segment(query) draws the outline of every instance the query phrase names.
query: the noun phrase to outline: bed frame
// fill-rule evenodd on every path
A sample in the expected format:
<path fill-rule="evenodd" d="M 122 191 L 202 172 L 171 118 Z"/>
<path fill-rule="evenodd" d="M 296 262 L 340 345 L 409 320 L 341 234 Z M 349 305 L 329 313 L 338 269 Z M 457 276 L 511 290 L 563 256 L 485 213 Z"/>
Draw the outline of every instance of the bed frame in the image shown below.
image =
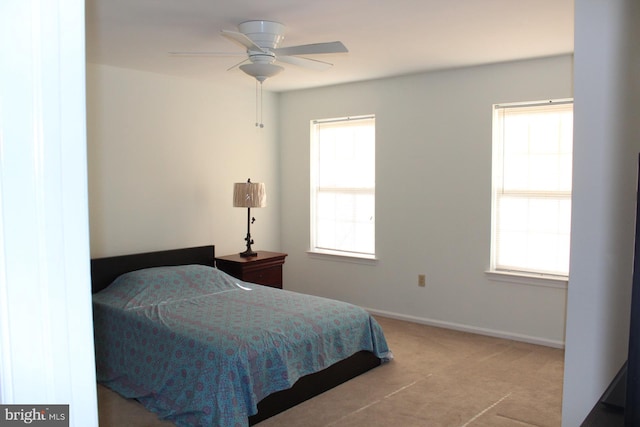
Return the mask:
<path fill-rule="evenodd" d="M 255 424 L 265 419 L 275 415 L 341 384 L 379 365 L 382 361 L 368 351 L 362 351 L 319 372 L 302 377 L 290 389 L 279 391 L 268 396 L 258 403 L 258 413 L 249 417 L 249 425 Z M 97 292 L 107 287 L 115 278 L 124 273 L 144 268 L 196 264 L 215 266 L 215 249 L 213 245 L 203 246 L 101 258 L 91 259 L 92 293 Z"/>

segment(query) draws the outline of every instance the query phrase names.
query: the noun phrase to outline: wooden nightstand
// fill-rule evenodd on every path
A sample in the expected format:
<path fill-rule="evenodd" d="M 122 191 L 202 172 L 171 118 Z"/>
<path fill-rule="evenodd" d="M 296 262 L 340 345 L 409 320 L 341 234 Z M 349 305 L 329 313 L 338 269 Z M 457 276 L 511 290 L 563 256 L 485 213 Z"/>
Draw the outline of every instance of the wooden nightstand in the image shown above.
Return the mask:
<path fill-rule="evenodd" d="M 285 261 L 287 254 L 274 252 L 262 251 L 257 251 L 257 256 L 244 258 L 238 254 L 234 254 L 220 257 L 216 257 L 216 266 L 221 270 L 243 281 L 265 285 L 276 288 L 282 289 L 283 285 L 282 272 L 282 267 Z"/>

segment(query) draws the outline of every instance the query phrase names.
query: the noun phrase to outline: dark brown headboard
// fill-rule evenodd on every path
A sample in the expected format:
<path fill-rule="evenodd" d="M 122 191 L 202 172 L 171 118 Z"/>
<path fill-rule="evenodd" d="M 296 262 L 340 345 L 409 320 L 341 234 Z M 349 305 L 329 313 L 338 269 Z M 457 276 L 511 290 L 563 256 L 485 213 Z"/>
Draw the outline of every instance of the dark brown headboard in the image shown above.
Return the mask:
<path fill-rule="evenodd" d="M 215 260 L 215 248 L 213 245 L 203 246 L 134 254 L 91 259 L 91 266 L 92 294 L 105 288 L 119 276 L 130 271 L 153 267 L 195 264 L 214 266 Z"/>

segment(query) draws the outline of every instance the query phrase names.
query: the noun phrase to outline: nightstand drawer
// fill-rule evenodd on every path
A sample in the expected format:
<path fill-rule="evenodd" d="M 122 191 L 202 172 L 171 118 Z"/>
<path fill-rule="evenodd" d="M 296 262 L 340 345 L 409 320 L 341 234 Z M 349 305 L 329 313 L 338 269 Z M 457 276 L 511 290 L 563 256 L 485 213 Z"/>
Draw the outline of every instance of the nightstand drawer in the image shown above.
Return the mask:
<path fill-rule="evenodd" d="M 280 288 L 282 288 L 282 268 L 283 267 L 279 266 L 267 268 L 244 272 L 242 280 L 249 282 Z"/>
<path fill-rule="evenodd" d="M 219 269 L 241 280 L 281 289 L 283 288 L 283 265 L 287 254 L 281 253 L 262 251 L 257 251 L 256 257 L 240 257 L 239 254 L 234 254 L 216 258 L 216 264 Z"/>

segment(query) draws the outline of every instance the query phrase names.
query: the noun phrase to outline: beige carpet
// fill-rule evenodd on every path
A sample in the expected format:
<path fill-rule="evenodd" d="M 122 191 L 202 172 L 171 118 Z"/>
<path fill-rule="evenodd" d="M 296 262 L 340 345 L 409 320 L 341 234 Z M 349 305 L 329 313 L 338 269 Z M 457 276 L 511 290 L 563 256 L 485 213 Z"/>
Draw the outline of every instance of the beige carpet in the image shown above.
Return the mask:
<path fill-rule="evenodd" d="M 364 374 L 346 383 L 257 425 L 261 427 L 286 426 L 314 427 L 345 426 L 416 427 L 497 427 L 560 426 L 564 352 L 562 350 L 431 327 L 377 316 L 395 356 L 394 361 Z M 174 425 L 160 420 L 136 402 L 126 400 L 101 385 L 98 389 L 100 427 L 156 427 Z"/>

